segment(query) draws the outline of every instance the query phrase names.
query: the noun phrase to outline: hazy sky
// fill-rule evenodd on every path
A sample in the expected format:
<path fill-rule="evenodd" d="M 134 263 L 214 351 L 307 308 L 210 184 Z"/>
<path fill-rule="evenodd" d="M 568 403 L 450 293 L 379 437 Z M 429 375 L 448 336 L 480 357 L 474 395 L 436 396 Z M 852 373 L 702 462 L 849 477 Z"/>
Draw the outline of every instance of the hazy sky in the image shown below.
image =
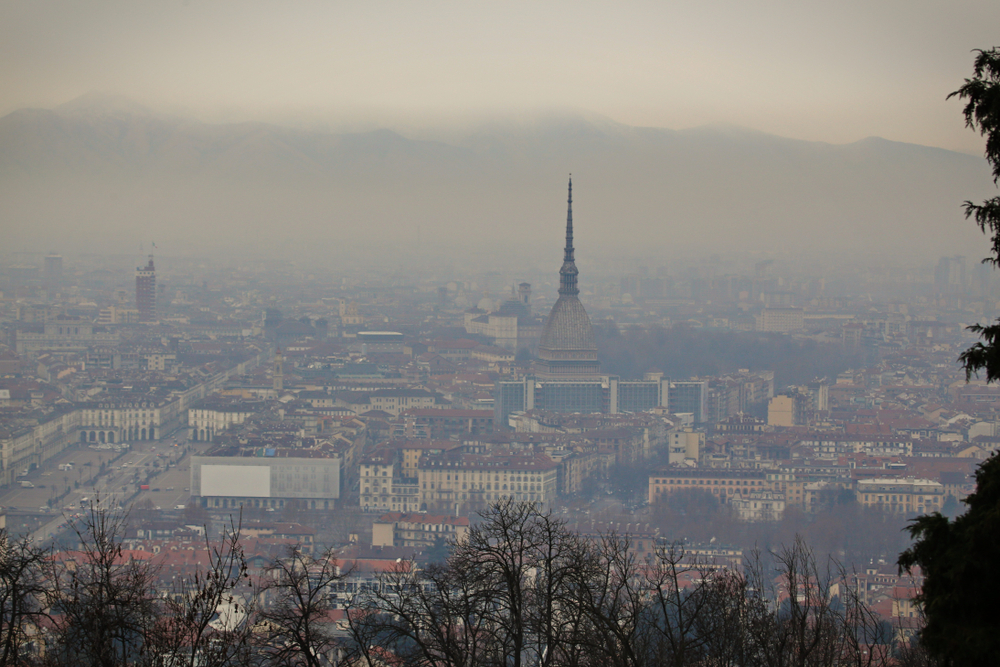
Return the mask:
<path fill-rule="evenodd" d="M 983 141 L 962 125 L 960 102 L 944 100 L 971 73 L 972 49 L 989 47 L 1000 40 L 1000 3 L 995 0 L 844 0 L 840 2 L 715 0 L 696 2 L 391 2 L 168 0 L 1 0 L 0 5 L 0 116 L 23 106 L 51 107 L 93 90 L 126 95 L 144 103 L 194 111 L 208 119 L 281 118 L 422 118 L 555 108 L 585 109 L 628 124 L 680 128 L 719 122 L 733 123 L 791 137 L 842 143 L 872 135 L 978 153 Z"/>

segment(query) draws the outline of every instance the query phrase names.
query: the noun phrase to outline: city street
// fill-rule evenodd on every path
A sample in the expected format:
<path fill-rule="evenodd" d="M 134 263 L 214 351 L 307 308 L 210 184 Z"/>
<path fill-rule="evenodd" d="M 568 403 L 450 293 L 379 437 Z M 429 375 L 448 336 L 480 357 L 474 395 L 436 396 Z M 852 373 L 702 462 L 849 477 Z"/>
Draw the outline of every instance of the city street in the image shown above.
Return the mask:
<path fill-rule="evenodd" d="M 156 441 L 136 442 L 124 453 L 106 449 L 92 449 L 86 445 L 78 444 L 48 462 L 44 468 L 21 477 L 13 487 L 0 493 L 0 504 L 6 512 L 33 516 L 45 522 L 31 534 L 35 542 L 44 542 L 61 532 L 69 520 L 82 513 L 91 503 L 99 500 L 101 506 L 107 508 L 147 505 L 170 512 L 188 503 L 190 480 L 189 454 L 204 452 L 212 443 L 191 443 L 186 438 L 186 429 L 179 429 Z M 147 475 L 149 490 L 138 490 L 139 484 L 146 484 Z M 54 502 L 68 487 L 71 492 Z M 20 480 L 30 483 L 32 487 L 21 487 Z M 70 469 L 59 469 L 64 464 L 72 464 Z M 100 474 L 101 465 L 106 465 L 105 473 Z"/>

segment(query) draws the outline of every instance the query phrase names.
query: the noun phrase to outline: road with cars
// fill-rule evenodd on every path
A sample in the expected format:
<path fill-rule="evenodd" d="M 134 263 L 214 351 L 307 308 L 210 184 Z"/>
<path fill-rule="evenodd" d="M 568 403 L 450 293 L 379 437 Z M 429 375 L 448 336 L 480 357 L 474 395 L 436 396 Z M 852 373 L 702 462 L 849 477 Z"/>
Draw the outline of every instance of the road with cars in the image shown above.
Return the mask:
<path fill-rule="evenodd" d="M 197 454 L 205 449 L 210 443 L 191 443 L 186 439 L 187 429 L 179 429 L 158 440 L 131 443 L 127 450 L 93 449 L 86 445 L 77 445 L 55 457 L 42 468 L 20 476 L 14 486 L 0 494 L 0 504 L 7 512 L 42 520 L 41 525 L 30 533 L 35 542 L 44 543 L 66 530 L 70 521 L 81 518 L 85 509 L 97 501 L 105 509 L 150 504 L 158 509 L 175 510 L 189 502 L 189 453 Z M 139 488 L 149 472 L 153 473 L 146 491 Z M 48 506 L 69 487 L 71 491 L 54 506 Z M 106 471 L 99 472 L 103 464 Z"/>

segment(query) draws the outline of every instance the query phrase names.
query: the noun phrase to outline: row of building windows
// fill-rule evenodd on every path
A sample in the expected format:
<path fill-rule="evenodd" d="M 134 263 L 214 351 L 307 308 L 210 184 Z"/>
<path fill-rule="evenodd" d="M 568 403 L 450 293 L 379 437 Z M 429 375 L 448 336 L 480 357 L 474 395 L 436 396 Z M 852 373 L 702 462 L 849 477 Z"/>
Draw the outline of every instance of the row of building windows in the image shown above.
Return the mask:
<path fill-rule="evenodd" d="M 511 490 L 541 491 L 541 484 L 536 484 L 520 483 L 514 484 L 510 484 Z M 473 490 L 483 490 L 492 491 L 494 485 L 491 483 L 485 483 L 485 490 L 484 487 L 484 483 L 478 483 L 478 489 L 474 481 L 471 488 Z M 508 490 L 508 484 L 503 484 L 501 489 L 501 484 L 496 484 L 496 490 Z M 430 481 L 430 490 L 435 489 L 435 483 Z M 467 489 L 467 483 L 463 482 L 462 487 L 463 491 Z M 427 482 L 424 482 L 422 489 L 428 489 Z M 442 488 L 440 482 L 437 488 Z"/>
<path fill-rule="evenodd" d="M 882 495 L 864 494 L 865 502 L 915 502 L 933 504 L 937 502 L 937 498 L 920 496 L 914 497 L 904 494 L 890 494 Z"/>
<path fill-rule="evenodd" d="M 763 481 L 731 480 L 697 480 L 676 479 L 656 480 L 655 485 L 666 484 L 682 484 L 687 485 L 691 484 L 700 485 L 716 485 L 761 486 L 765 483 Z"/>

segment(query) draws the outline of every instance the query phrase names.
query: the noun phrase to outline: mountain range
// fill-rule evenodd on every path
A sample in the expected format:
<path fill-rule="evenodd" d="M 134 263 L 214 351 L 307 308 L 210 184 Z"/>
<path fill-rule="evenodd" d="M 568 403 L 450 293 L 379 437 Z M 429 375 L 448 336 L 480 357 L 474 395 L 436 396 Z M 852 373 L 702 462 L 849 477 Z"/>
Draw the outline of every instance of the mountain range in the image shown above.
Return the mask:
<path fill-rule="evenodd" d="M 986 239 L 962 216 L 961 201 L 991 196 L 995 192 L 985 160 L 977 156 L 871 137 L 844 146 L 795 140 L 737 127 L 708 126 L 685 130 L 633 127 L 586 115 L 552 114 L 494 122 L 440 134 L 445 140 L 410 139 L 391 129 L 352 133 L 300 129 L 259 122 L 215 124 L 149 110 L 126 99 L 91 94 L 53 109 L 20 109 L 0 119 L 0 219 L 15 250 L 127 251 L 150 239 L 179 253 L 236 250 L 315 255 L 338 261 L 369 245 L 411 252 L 467 247 L 559 255 L 564 217 L 566 176 L 573 172 L 577 240 L 583 257 L 609 252 L 666 257 L 735 251 L 789 253 L 813 251 L 930 258 L 941 253 L 986 254 Z"/>

